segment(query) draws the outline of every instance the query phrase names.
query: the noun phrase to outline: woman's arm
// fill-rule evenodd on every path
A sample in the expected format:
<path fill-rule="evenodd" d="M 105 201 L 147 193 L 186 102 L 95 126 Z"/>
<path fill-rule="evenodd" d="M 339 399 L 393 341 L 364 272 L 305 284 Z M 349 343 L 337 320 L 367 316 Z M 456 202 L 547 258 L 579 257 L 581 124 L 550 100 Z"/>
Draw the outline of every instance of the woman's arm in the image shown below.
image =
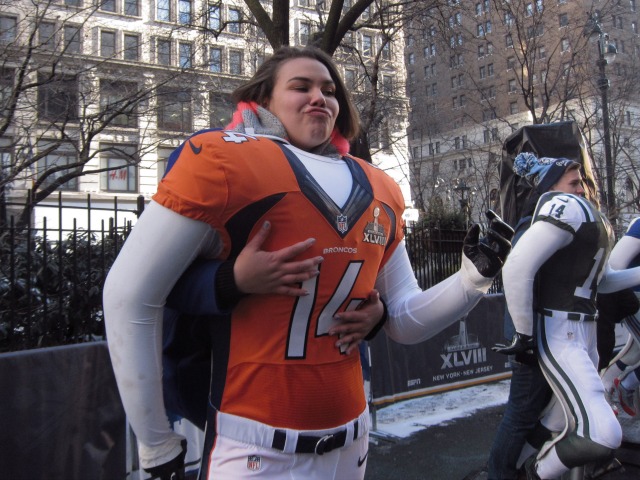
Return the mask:
<path fill-rule="evenodd" d="M 207 224 L 184 217 L 152 201 L 136 224 L 111 269 L 105 283 L 103 296 L 106 333 L 112 362 L 121 397 L 129 418 L 140 444 L 140 458 L 144 469 L 165 463 L 179 455 L 182 450 L 180 443 L 181 438 L 170 429 L 164 406 L 162 388 L 162 317 L 166 298 L 175 283 L 189 264 L 199 255 L 215 256 L 221 250 L 218 236 Z"/>
<path fill-rule="evenodd" d="M 540 221 L 533 224 L 518 241 L 506 262 L 502 272 L 506 303 L 513 320 L 516 332 L 531 336 L 533 335 L 533 290 L 535 276 L 540 268 L 555 252 L 568 245 L 573 237 L 571 233 L 548 222 Z"/>
<path fill-rule="evenodd" d="M 405 344 L 414 344 L 427 340 L 467 314 L 487 292 L 510 250 L 513 230 L 492 212 L 488 212 L 489 226 L 486 236 L 479 240 L 479 227 L 475 224 L 468 232 L 463 243 L 462 265 L 458 272 L 436 285 L 424 291 L 419 287 L 409 260 L 404 241 L 395 251 L 378 276 L 376 287 L 387 304 L 389 320 L 385 328 L 389 336 L 397 342 Z"/>

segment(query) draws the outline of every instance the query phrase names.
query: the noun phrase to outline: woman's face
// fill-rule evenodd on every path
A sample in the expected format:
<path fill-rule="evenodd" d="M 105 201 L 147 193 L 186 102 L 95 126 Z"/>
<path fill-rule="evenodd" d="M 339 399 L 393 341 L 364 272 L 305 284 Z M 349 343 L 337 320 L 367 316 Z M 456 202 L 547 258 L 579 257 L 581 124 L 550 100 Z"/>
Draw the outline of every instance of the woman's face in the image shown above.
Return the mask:
<path fill-rule="evenodd" d="M 295 146 L 305 150 L 310 150 L 326 141 L 332 133 L 339 111 L 339 106 L 335 94 L 336 87 L 326 67 L 319 61 L 308 58 L 296 58 L 284 62 L 278 70 L 272 94 L 265 107 L 281 121 L 288 135 L 290 142 Z"/>

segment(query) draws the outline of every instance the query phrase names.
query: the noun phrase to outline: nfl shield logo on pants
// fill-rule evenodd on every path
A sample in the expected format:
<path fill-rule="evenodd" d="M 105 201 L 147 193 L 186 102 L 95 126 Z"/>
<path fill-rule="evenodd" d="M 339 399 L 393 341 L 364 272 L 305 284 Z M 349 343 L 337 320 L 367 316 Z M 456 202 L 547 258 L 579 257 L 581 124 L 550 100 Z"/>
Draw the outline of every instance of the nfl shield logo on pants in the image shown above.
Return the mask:
<path fill-rule="evenodd" d="M 261 464 L 261 457 L 256 455 L 250 455 L 249 457 L 248 455 L 247 466 L 248 470 L 252 471 L 256 471 L 260 470 Z"/>

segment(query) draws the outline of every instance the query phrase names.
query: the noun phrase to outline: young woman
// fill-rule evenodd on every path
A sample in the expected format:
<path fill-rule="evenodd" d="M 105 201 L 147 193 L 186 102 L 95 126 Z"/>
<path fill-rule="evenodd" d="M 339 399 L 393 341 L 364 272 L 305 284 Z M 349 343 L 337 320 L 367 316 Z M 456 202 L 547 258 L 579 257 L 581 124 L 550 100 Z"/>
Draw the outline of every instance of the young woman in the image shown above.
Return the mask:
<path fill-rule="evenodd" d="M 468 312 L 486 292 L 510 249 L 510 229 L 497 218 L 492 218 L 487 237 L 479 242 L 479 226 L 473 226 L 465 240 L 461 271 L 423 293 L 414 277 L 403 241 L 402 218 L 404 203 L 398 185 L 382 171 L 364 161 L 347 155 L 349 142 L 358 133 L 358 114 L 331 58 L 317 49 L 284 47 L 264 62 L 249 82 L 234 92 L 239 108 L 226 131 L 207 131 L 193 135 L 179 149 L 152 202 L 142 215 L 109 274 L 104 291 L 104 305 L 111 358 L 125 409 L 138 439 L 142 466 L 156 475 L 169 477 L 181 468 L 181 438 L 170 430 L 162 402 L 161 367 L 161 315 L 166 296 L 189 264 L 197 257 L 235 258 L 267 220 L 277 233 L 265 241 L 263 250 L 272 251 L 314 238 L 304 256 L 321 259 L 316 274 L 302 282 L 303 297 L 269 294 L 243 296 L 231 311 L 210 324 L 213 351 L 209 408 L 201 477 L 238 479 L 257 474 L 266 479 L 363 479 L 366 465 L 369 423 L 358 351 L 343 352 L 330 334 L 337 328 L 335 317 L 360 305 L 375 287 L 388 305 L 387 334 L 401 343 L 416 343 L 429 338 Z M 229 292 L 237 290 L 229 278 Z"/>

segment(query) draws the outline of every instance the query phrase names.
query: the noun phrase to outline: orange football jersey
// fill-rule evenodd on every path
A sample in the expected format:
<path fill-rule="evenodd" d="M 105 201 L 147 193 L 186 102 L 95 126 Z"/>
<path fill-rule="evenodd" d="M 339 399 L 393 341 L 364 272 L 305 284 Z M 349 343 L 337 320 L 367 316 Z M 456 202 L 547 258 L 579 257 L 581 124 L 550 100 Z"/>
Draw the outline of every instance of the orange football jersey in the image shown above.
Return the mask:
<path fill-rule="evenodd" d="M 335 313 L 355 308 L 371 292 L 379 271 L 403 237 L 402 218 L 404 203 L 399 187 L 388 175 L 360 159 L 345 157 L 353 178 L 353 186 L 348 201 L 340 208 L 325 193 L 295 155 L 281 143 L 265 138 L 225 131 L 208 131 L 193 136 L 181 146 L 176 160 L 160 184 L 154 200 L 180 214 L 208 223 L 221 235 L 224 245 L 222 257 L 237 255 L 266 219 L 272 223 L 272 231 L 263 249 L 273 251 L 312 237 L 317 241 L 303 257 L 324 256 L 318 276 L 306 282 L 308 296 L 256 295 L 243 298 L 229 317 L 216 319 L 213 328 L 214 357 L 211 402 L 220 411 L 249 418 L 278 427 L 302 430 L 318 430 L 332 428 L 356 418 L 366 408 L 359 354 L 344 355 L 335 347 L 336 337 L 327 335 Z"/>

